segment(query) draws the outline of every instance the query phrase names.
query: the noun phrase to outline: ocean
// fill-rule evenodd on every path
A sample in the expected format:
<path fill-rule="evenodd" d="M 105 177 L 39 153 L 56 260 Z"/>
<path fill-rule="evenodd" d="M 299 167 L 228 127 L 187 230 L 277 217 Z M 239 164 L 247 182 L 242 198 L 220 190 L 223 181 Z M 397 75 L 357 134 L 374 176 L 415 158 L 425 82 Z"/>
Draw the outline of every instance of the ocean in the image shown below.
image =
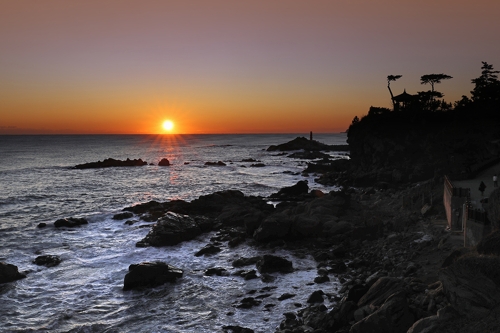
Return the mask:
<path fill-rule="evenodd" d="M 0 285 L 0 332 L 220 332 L 223 325 L 238 325 L 259 332 L 273 332 L 284 318 L 283 313 L 297 310 L 298 304 L 306 304 L 307 297 L 317 289 L 334 294 L 341 284 L 334 279 L 318 287 L 311 283 L 316 275 L 316 264 L 310 256 L 298 256 L 284 250 L 272 250 L 274 254 L 291 259 L 296 270 L 293 274 L 277 274 L 274 283 L 264 283 L 260 279 L 245 281 L 239 276 L 204 276 L 204 271 L 211 267 L 222 267 L 233 273 L 231 262 L 236 259 L 272 252 L 244 244 L 213 256 L 195 257 L 194 253 L 206 245 L 213 232 L 176 246 L 157 248 L 139 248 L 134 245 L 148 233 L 150 223 L 139 221 L 130 226 L 111 217 L 128 206 L 153 200 L 164 201 L 179 199 L 190 201 L 200 196 L 223 190 L 234 189 L 249 195 L 267 196 L 304 178 L 300 173 L 307 165 L 307 161 L 289 158 L 275 152 L 266 152 L 267 147 L 287 142 L 298 136 L 293 134 L 266 135 L 70 135 L 0 136 L 0 261 L 16 265 L 28 276 L 22 280 Z M 184 276 L 175 283 L 140 291 L 122 291 L 123 280 L 130 264 L 160 260 L 184 270 Z M 142 159 L 152 164 L 146 166 L 76 170 L 73 165 L 107 159 Z M 257 295 L 263 290 L 273 290 L 262 296 L 262 305 L 249 309 L 235 308 L 235 301 L 250 293 Z M 52 222 L 65 217 L 86 217 L 90 224 L 73 229 L 55 229 Z M 33 261 L 37 255 L 60 255 L 62 264 L 50 268 L 35 265 Z M 346 144 L 346 134 L 315 134 L 314 139 L 327 144 Z M 314 175 L 306 178 L 311 189 L 332 190 L 314 182 Z M 276 298 L 290 291 L 297 296 L 282 302 Z M 241 162 L 251 158 L 264 163 L 265 167 L 249 167 L 253 162 Z M 204 166 L 205 162 L 223 161 L 227 166 Z M 161 158 L 167 158 L 172 165 L 167 167 L 157 166 Z M 332 156 L 342 157 L 345 153 L 330 152 Z M 46 228 L 36 228 L 41 222 L 49 224 Z"/>

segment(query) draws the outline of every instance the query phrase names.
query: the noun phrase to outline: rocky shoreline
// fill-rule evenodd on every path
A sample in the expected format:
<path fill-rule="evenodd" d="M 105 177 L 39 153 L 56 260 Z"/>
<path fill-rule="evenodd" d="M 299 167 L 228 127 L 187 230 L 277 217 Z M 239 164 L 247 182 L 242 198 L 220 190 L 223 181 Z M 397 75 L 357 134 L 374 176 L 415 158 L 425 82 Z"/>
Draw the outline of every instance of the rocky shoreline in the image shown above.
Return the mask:
<path fill-rule="evenodd" d="M 126 208 L 112 218 L 130 225 L 139 219 L 154 223 L 145 238 L 137 241 L 136 246 L 166 247 L 193 239 L 204 233 L 214 232 L 215 236 L 194 256 L 217 255 L 223 247 L 234 248 L 242 244 L 269 249 L 283 249 L 302 256 L 311 255 L 317 263 L 317 276 L 309 283 L 318 287 L 306 300 L 296 300 L 297 311 L 285 313 L 276 333 L 329 332 L 400 332 L 404 333 L 443 332 L 493 332 L 500 323 L 498 305 L 500 301 L 500 236 L 495 232 L 475 249 L 465 249 L 460 235 L 446 230 L 445 213 L 440 200 L 443 194 L 442 181 L 433 179 L 425 182 L 404 184 L 378 181 L 374 187 L 348 187 L 356 181 L 349 172 L 349 160 L 330 161 L 326 159 L 309 165 L 305 172 L 316 174 L 327 183 L 344 184 L 343 190 L 326 193 L 316 190 L 311 191 L 304 180 L 283 189 L 267 198 L 247 196 L 238 191 L 228 190 L 202 196 L 190 202 L 175 200 L 164 202 L 152 201 Z M 262 304 L 262 299 L 271 295 L 275 287 L 273 274 L 287 274 L 293 272 L 293 263 L 283 258 L 268 256 L 235 259 L 232 264 L 235 271 L 213 266 L 203 273 L 207 276 L 235 275 L 243 280 L 260 279 L 269 285 L 258 293 L 235 300 L 234 307 L 259 310 L 271 308 L 272 304 Z M 177 283 L 183 272 L 167 263 L 146 261 L 129 266 L 129 272 L 124 278 L 124 290 L 149 288 L 166 283 Z M 423 209 L 420 204 L 405 205 L 402 199 L 424 186 L 438 202 Z M 0 268 L 0 284 L 24 277 L 15 266 L 1 263 Z M 55 221 L 54 228 L 86 227 L 87 220 L 79 218 L 69 218 Z M 322 283 L 337 277 L 342 284 L 340 291 L 322 288 Z M 225 326 L 220 329 L 225 332 L 253 332 L 249 327 Z M 60 258 L 49 258 L 36 258 L 43 265 L 49 267 L 59 264 Z M 295 297 L 294 290 L 277 296 L 279 301 Z"/>

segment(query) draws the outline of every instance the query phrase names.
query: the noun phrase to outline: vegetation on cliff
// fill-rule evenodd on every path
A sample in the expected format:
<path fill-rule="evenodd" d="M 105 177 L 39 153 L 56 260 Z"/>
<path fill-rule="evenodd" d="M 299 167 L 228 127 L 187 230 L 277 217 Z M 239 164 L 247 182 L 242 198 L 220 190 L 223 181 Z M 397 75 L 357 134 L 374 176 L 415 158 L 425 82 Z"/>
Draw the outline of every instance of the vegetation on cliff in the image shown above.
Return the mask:
<path fill-rule="evenodd" d="M 372 181 L 394 181 L 398 182 L 417 181 L 447 174 L 466 176 L 474 172 L 489 161 L 499 156 L 498 140 L 500 140 L 500 81 L 492 65 L 483 61 L 482 74 L 471 82 L 475 85 L 470 97 L 463 96 L 461 100 L 452 104 L 439 99 L 444 95 L 434 90 L 434 85 L 452 77 L 445 74 L 431 74 L 422 76 L 421 84 L 431 84 L 432 90 L 414 95 L 405 94 L 403 104 L 395 100 L 393 110 L 385 108 L 371 107 L 367 115 L 360 118 L 355 117 L 348 130 L 348 139 L 353 167 L 358 176 L 368 177 Z M 388 76 L 388 83 L 396 80 L 399 76 Z"/>

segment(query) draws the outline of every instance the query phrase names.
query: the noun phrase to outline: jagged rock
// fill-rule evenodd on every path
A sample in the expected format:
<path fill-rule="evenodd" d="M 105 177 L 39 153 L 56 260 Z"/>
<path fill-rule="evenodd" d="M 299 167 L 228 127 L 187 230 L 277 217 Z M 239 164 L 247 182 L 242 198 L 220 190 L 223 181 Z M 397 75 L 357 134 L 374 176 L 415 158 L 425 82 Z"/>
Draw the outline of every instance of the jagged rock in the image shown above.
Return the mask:
<path fill-rule="evenodd" d="M 361 307 L 365 305 L 379 306 L 383 304 L 389 296 L 403 289 L 403 281 L 399 279 L 395 278 L 387 277 L 382 277 L 377 280 L 370 288 L 366 293 L 366 294 L 362 296 L 358 302 L 358 307 Z"/>
<path fill-rule="evenodd" d="M 292 262 L 286 259 L 272 255 L 264 255 L 256 264 L 257 269 L 261 274 L 266 273 L 280 272 L 281 273 L 289 273 L 293 272 L 293 266 Z"/>
<path fill-rule="evenodd" d="M 124 285 L 123 290 L 127 290 L 148 287 L 155 287 L 163 284 L 167 282 L 174 282 L 183 275 L 183 271 L 180 269 L 162 262 L 145 262 L 138 264 L 133 264 L 129 266 L 129 273 L 126 274 L 124 280 Z"/>
<path fill-rule="evenodd" d="M 494 256 L 465 256 L 458 259 L 449 266 L 441 270 L 439 274 L 439 278 L 443 285 L 443 290 L 452 306 L 462 315 L 481 317 L 487 315 L 489 311 L 500 304 L 500 257 Z"/>
<path fill-rule="evenodd" d="M 323 297 L 324 293 L 322 290 L 316 290 L 318 291 L 314 291 L 309 297 L 307 301 L 307 303 L 323 303 L 324 301 Z"/>
<path fill-rule="evenodd" d="M 160 166 L 169 166 L 171 165 L 169 160 L 165 158 L 163 158 L 163 160 L 162 158 L 158 164 Z"/>
<path fill-rule="evenodd" d="M 194 254 L 197 257 L 204 255 L 208 255 L 215 254 L 221 251 L 221 248 L 218 246 L 211 244 L 209 244 Z"/>
<path fill-rule="evenodd" d="M 178 214 L 171 212 L 169 212 L 157 222 L 143 240 L 138 242 L 137 246 L 163 246 L 174 245 L 187 240 L 191 240 L 205 231 L 200 225 L 205 224 L 210 224 L 210 220 L 208 218 L 200 217 L 192 217 L 185 215 Z"/>
<path fill-rule="evenodd" d="M 93 162 L 76 165 L 74 168 L 77 169 L 101 168 L 116 167 L 121 167 L 140 166 L 147 165 L 147 162 L 142 160 L 143 159 L 138 159 L 130 160 L 128 157 L 125 161 L 113 159 L 114 158 L 108 158 L 103 161 Z"/>
<path fill-rule="evenodd" d="M 354 324 L 349 331 L 351 333 L 405 333 L 410 328 L 414 321 L 414 317 L 409 309 L 405 293 L 401 291 L 388 297 L 380 308 L 375 312 Z"/>
<path fill-rule="evenodd" d="M 307 181 L 299 181 L 294 185 L 289 187 L 285 187 L 281 189 L 276 193 L 271 195 L 270 197 L 275 198 L 282 198 L 280 199 L 299 196 L 307 194 L 309 190 L 309 185 L 308 187 Z"/>
<path fill-rule="evenodd" d="M 122 212 L 124 213 L 119 213 L 114 215 L 112 219 L 117 220 L 122 220 L 130 218 L 134 216 L 134 214 L 130 212 Z"/>
<path fill-rule="evenodd" d="M 415 322 L 406 333 L 438 333 L 442 331 L 446 326 L 448 321 L 459 316 L 459 314 L 451 306 L 447 306 L 437 311 L 437 315 L 423 318 Z"/>
<path fill-rule="evenodd" d="M 39 256 L 32 262 L 35 263 L 35 264 L 40 266 L 53 267 L 59 265 L 61 261 L 61 259 L 59 256 L 53 255 L 41 255 L 43 256 Z"/>
<path fill-rule="evenodd" d="M 54 222 L 54 226 L 57 228 L 62 227 L 74 227 L 86 224 L 88 224 L 88 221 L 84 218 L 77 218 L 69 217 L 71 218 L 60 219 Z"/>
<path fill-rule="evenodd" d="M 0 262 L 0 283 L 5 283 L 10 282 L 21 279 L 26 277 L 26 275 L 21 273 L 18 271 L 18 267 L 12 264 L 8 264 L 3 262 Z"/>

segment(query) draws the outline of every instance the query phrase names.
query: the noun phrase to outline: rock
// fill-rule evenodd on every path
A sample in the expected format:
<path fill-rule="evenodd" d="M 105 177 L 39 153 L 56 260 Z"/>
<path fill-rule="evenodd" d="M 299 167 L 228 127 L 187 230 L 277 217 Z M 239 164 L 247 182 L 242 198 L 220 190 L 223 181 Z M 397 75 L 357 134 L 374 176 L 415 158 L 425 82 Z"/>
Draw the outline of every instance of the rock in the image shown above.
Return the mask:
<path fill-rule="evenodd" d="M 323 297 L 324 293 L 322 290 L 316 290 L 318 291 L 314 291 L 309 297 L 307 301 L 307 303 L 323 303 L 324 301 Z"/>
<path fill-rule="evenodd" d="M 330 280 L 328 276 L 326 275 L 320 275 L 322 276 L 317 276 L 314 280 L 315 283 L 320 284 L 325 282 L 329 282 Z"/>
<path fill-rule="evenodd" d="M 26 277 L 26 275 L 21 273 L 18 271 L 18 267 L 14 265 L 5 263 L 4 262 L 0 262 L 0 283 L 5 283 L 10 282 L 21 279 Z"/>
<path fill-rule="evenodd" d="M 77 218 L 69 217 L 71 218 L 60 219 L 54 222 L 54 226 L 57 228 L 62 227 L 74 227 L 86 224 L 88 224 L 88 221 L 84 218 Z"/>
<path fill-rule="evenodd" d="M 119 213 L 114 215 L 112 219 L 117 220 L 122 220 L 130 218 L 134 216 L 134 214 L 130 212 L 122 212 L 124 213 Z"/>
<path fill-rule="evenodd" d="M 121 167 L 140 166 L 147 165 L 147 162 L 146 162 L 141 159 L 137 159 L 131 160 L 128 157 L 125 161 L 113 159 L 114 158 L 108 158 L 101 162 L 102 161 L 80 164 L 75 166 L 74 168 L 77 169 L 101 168 L 116 167 Z"/>
<path fill-rule="evenodd" d="M 226 333 L 254 333 L 254 330 L 247 328 L 245 328 L 240 326 L 230 325 L 225 325 L 227 326 L 223 326 L 223 332 Z"/>
<path fill-rule="evenodd" d="M 254 163 L 256 164 L 251 164 L 250 167 L 255 167 L 259 168 L 267 166 L 263 163 Z"/>
<path fill-rule="evenodd" d="M 451 305 L 462 315 L 470 317 L 482 317 L 488 314 L 490 310 L 494 308 L 500 304 L 500 257 L 494 256 L 471 256 L 462 257 L 453 262 L 451 265 L 441 270 L 439 274 L 439 278 L 442 283 L 444 292 Z"/>
<path fill-rule="evenodd" d="M 260 225 L 255 231 L 253 235 L 253 238 L 258 241 L 269 241 L 284 238 L 289 235 L 291 227 L 292 226 L 288 216 L 282 213 L 278 213 L 272 215 L 265 218 Z"/>
<path fill-rule="evenodd" d="M 450 306 L 446 306 L 438 311 L 437 315 L 426 317 L 419 320 L 414 323 L 406 333 L 438 333 L 442 331 L 446 328 L 447 322 L 452 321 L 450 320 L 456 318 L 460 315 Z"/>
<path fill-rule="evenodd" d="M 306 159 L 311 159 L 309 160 L 316 159 L 323 159 L 328 160 L 331 156 L 327 154 L 317 151 L 299 151 L 301 152 L 296 152 L 289 155 L 287 156 L 291 158 Z"/>
<path fill-rule="evenodd" d="M 40 266 L 53 267 L 59 265 L 61 261 L 61 257 L 54 255 L 41 255 L 43 256 L 39 256 L 32 262 L 35 264 Z"/>
<path fill-rule="evenodd" d="M 294 185 L 289 187 L 285 187 L 281 189 L 276 193 L 271 195 L 270 197 L 273 198 L 286 198 L 299 196 L 304 195 L 308 193 L 309 189 L 307 182 L 308 181 L 301 181 L 303 180 L 299 181 Z"/>
<path fill-rule="evenodd" d="M 224 162 L 220 161 L 216 162 L 207 162 L 206 161 L 205 166 L 226 166 L 226 164 Z"/>
<path fill-rule="evenodd" d="M 229 272 L 225 269 L 220 267 L 213 267 L 215 268 L 210 268 L 205 271 L 204 275 L 207 276 L 214 276 L 212 275 L 221 276 L 229 276 Z"/>
<path fill-rule="evenodd" d="M 126 274 L 124 280 L 124 285 L 123 290 L 127 290 L 148 287 L 155 287 L 163 284 L 167 282 L 174 282 L 183 275 L 183 271 L 180 269 L 162 262 L 145 262 L 138 264 L 133 264 L 129 266 L 129 273 Z"/>
<path fill-rule="evenodd" d="M 281 273 L 289 273 L 293 272 L 293 266 L 292 262 L 286 259 L 272 255 L 264 255 L 261 260 L 256 263 L 256 267 L 261 274 L 266 273 L 280 272 Z"/>
<path fill-rule="evenodd" d="M 243 299 L 242 299 L 239 305 L 235 306 L 238 308 L 242 308 L 247 309 L 256 306 L 260 305 L 263 302 L 252 297 L 248 297 Z"/>
<path fill-rule="evenodd" d="M 292 298 L 296 296 L 295 294 L 285 293 L 283 294 L 277 298 L 279 299 L 277 300 L 281 301 Z"/>
<path fill-rule="evenodd" d="M 303 150 L 301 149 L 312 151 L 322 151 L 320 150 L 329 151 L 342 151 L 349 150 L 349 145 L 327 145 L 319 142 L 315 140 L 310 140 L 303 137 L 298 137 L 286 143 L 278 145 L 273 145 L 268 147 L 267 151 L 282 151 Z"/>
<path fill-rule="evenodd" d="M 480 254 L 487 254 L 500 255 L 500 230 L 496 230 L 491 233 L 482 239 L 477 246 L 477 252 Z"/>
<path fill-rule="evenodd" d="M 221 250 L 222 249 L 218 246 L 211 244 L 209 244 L 194 254 L 197 257 L 204 255 L 209 255 L 219 253 Z"/>
<path fill-rule="evenodd" d="M 164 158 L 163 159 L 162 158 L 158 164 L 158 166 L 169 166 L 171 165 L 168 159 Z"/>
<path fill-rule="evenodd" d="M 42 222 L 38 224 L 37 227 L 39 228 L 43 228 L 47 226 L 47 224 Z"/>
<path fill-rule="evenodd" d="M 255 257 L 245 258 L 241 258 L 233 261 L 232 264 L 233 267 L 240 267 L 247 266 L 255 264 L 260 260 L 263 258 L 261 256 L 257 256 Z"/>
<path fill-rule="evenodd" d="M 358 302 L 358 307 L 361 307 L 365 305 L 379 306 L 383 304 L 389 296 L 399 291 L 403 290 L 403 281 L 399 279 L 395 278 L 387 277 L 380 277 L 370 288 L 366 293 L 366 294 L 362 296 Z"/>
<path fill-rule="evenodd" d="M 354 324 L 348 332 L 353 333 L 404 333 L 410 328 L 414 321 L 414 317 L 409 309 L 406 297 L 404 292 L 399 292 L 390 296 L 377 311 Z"/>
<path fill-rule="evenodd" d="M 165 246 L 174 245 L 184 241 L 193 239 L 205 231 L 200 227 L 200 223 L 207 223 L 208 218 L 198 217 L 194 218 L 186 215 L 177 214 L 172 212 L 169 212 L 157 222 L 143 240 L 137 243 L 138 246 Z"/>

